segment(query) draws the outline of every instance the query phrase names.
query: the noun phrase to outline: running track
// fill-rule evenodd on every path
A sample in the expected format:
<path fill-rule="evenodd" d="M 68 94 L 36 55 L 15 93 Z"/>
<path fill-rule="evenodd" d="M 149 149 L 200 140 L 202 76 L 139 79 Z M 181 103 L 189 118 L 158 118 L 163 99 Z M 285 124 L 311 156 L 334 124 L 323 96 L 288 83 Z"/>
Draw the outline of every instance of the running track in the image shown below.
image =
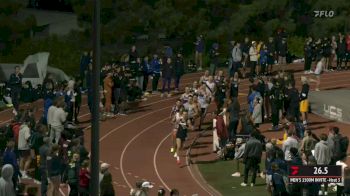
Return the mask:
<path fill-rule="evenodd" d="M 133 187 L 137 180 L 149 180 L 155 184 L 155 188 L 151 190 L 150 195 L 154 195 L 159 187 L 163 187 L 167 190 L 174 188 L 180 189 L 181 195 L 191 195 L 196 193 L 200 195 L 218 195 L 203 183 L 196 171 L 186 165 L 185 154 L 182 154 L 182 163 L 181 167 L 175 164 L 175 160 L 169 152 L 169 147 L 171 146 L 170 133 L 172 126 L 169 122 L 169 118 L 170 110 L 176 100 L 177 96 L 161 99 L 158 95 L 152 96 L 146 101 L 140 103 L 139 111 L 133 112 L 127 116 L 119 116 L 114 119 L 110 119 L 101 123 L 100 134 L 100 139 L 101 161 L 111 164 L 110 170 L 113 176 L 115 190 L 118 195 L 128 195 L 130 188 Z M 350 88 L 350 81 L 349 72 L 335 72 L 322 74 L 321 90 L 337 88 Z M 90 142 L 90 134 L 89 127 L 87 123 L 90 118 L 89 111 L 86 105 L 85 98 L 81 110 L 79 120 L 83 122 L 82 126 L 86 127 L 86 142 L 88 149 Z M 194 80 L 198 80 L 202 73 L 193 73 L 184 76 L 182 80 L 182 90 L 185 85 L 190 85 Z M 11 110 L 0 111 L 0 125 L 10 122 L 11 114 Z M 194 149 L 197 154 L 203 154 L 202 158 L 212 158 L 211 147 L 209 144 L 207 148 Z M 243 80 L 240 86 L 240 93 L 248 93 L 248 84 L 247 80 Z M 189 138 L 185 145 L 189 144 L 198 132 L 189 133 Z M 38 101 L 33 104 L 40 109 L 43 105 L 42 101 Z M 301 73 L 296 73 L 297 86 L 300 87 L 299 80 Z M 246 96 L 239 97 L 242 105 L 245 105 Z M 295 69 L 301 69 L 301 65 L 289 65 Z M 35 113 L 38 118 L 43 112 L 39 110 Z M 267 136 L 272 137 L 276 134 L 266 133 Z M 314 89 L 313 83 L 310 89 Z"/>

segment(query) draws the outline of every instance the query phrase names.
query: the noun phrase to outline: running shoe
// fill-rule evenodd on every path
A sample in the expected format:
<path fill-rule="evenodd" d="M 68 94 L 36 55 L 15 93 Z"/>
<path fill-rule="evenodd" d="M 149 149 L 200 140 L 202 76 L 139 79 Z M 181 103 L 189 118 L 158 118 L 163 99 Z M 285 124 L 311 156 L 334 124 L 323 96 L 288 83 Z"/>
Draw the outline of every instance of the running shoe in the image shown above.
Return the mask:
<path fill-rule="evenodd" d="M 240 177 L 241 176 L 240 172 L 236 172 L 230 176 L 234 177 Z"/>
<path fill-rule="evenodd" d="M 174 149 L 173 146 L 170 150 L 171 153 L 174 153 Z"/>
<path fill-rule="evenodd" d="M 247 185 L 247 184 L 243 182 L 244 183 L 241 183 L 242 188 L 243 187 L 246 187 Z"/>
<path fill-rule="evenodd" d="M 178 165 L 182 164 L 181 163 L 179 156 L 177 156 L 176 159 L 177 166 Z"/>
<path fill-rule="evenodd" d="M 174 158 L 177 158 L 178 156 L 176 152 L 174 154 Z"/>

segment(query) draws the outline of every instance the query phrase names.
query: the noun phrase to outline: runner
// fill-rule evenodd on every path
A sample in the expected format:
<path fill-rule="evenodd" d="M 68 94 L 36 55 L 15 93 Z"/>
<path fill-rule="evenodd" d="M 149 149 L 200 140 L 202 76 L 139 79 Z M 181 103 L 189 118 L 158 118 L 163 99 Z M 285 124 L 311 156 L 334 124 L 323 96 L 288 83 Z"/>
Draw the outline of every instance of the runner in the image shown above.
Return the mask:
<path fill-rule="evenodd" d="M 179 125 L 180 118 L 184 111 L 184 109 L 182 103 L 180 99 L 179 98 L 176 102 L 175 106 L 173 106 L 172 110 L 170 115 L 171 121 L 174 125 L 172 137 L 172 146 L 170 150 L 171 153 L 174 153 L 176 144 L 176 133 L 178 129 Z"/>
<path fill-rule="evenodd" d="M 183 112 L 182 116 L 180 116 L 179 125 L 178 129 L 176 133 L 176 151 L 174 155 L 175 159 L 176 157 L 176 162 L 179 166 L 181 163 L 180 158 L 180 154 L 183 147 L 183 144 L 187 137 L 187 133 L 188 129 L 192 129 L 192 123 L 190 119 L 188 118 L 188 114 L 187 112 Z"/>

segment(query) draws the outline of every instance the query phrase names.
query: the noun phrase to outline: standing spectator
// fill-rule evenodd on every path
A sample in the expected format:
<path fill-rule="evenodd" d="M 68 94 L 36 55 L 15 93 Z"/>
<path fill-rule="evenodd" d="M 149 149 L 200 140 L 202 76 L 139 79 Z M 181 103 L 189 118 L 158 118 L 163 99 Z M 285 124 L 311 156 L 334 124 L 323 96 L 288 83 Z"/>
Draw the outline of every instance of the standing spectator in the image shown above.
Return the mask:
<path fill-rule="evenodd" d="M 257 87 L 258 86 L 254 85 L 253 84 L 252 91 L 249 95 L 248 97 L 249 109 L 250 114 L 252 114 L 254 110 L 255 102 L 257 99 L 258 97 L 261 101 L 262 100 L 262 96 L 261 96 L 260 92 L 257 91 Z"/>
<path fill-rule="evenodd" d="M 65 102 L 61 101 L 60 101 L 57 106 L 57 108 L 54 112 L 52 116 L 51 129 L 50 133 L 50 137 L 51 141 L 54 141 L 57 145 L 61 137 L 61 135 L 64 129 L 64 123 L 66 122 L 67 116 L 68 115 L 64 110 L 63 108 L 65 107 Z"/>
<path fill-rule="evenodd" d="M 332 36 L 331 41 L 331 48 L 332 46 L 331 55 L 331 71 L 333 71 L 335 66 L 334 65 L 335 62 L 337 58 L 336 51 L 337 53 L 337 41 L 335 36 Z"/>
<path fill-rule="evenodd" d="M 258 97 L 257 97 L 254 102 L 254 108 L 252 114 L 252 120 L 254 124 L 255 127 L 258 128 L 259 128 L 259 126 L 262 122 L 262 115 L 263 117 L 262 112 L 262 100 Z"/>
<path fill-rule="evenodd" d="M 302 76 L 301 79 L 302 85 L 302 89 L 300 95 L 300 111 L 302 115 L 302 117 L 303 125 L 306 126 L 307 124 L 307 120 L 308 120 L 307 116 L 309 108 L 308 95 L 310 87 L 308 83 L 308 79 L 306 77 Z"/>
<path fill-rule="evenodd" d="M 50 187 L 49 188 L 49 193 L 48 195 L 56 196 L 60 196 L 59 188 L 61 181 L 62 164 L 62 160 L 60 156 L 59 155 L 59 145 L 55 144 L 51 147 L 51 151 L 50 154 L 47 158 L 48 162 L 47 164 L 48 168 L 48 176 L 51 183 Z"/>
<path fill-rule="evenodd" d="M 224 149 L 224 148 L 226 145 L 228 138 L 229 140 L 229 135 L 227 127 L 226 116 L 224 114 L 226 113 L 222 112 L 220 114 L 219 111 L 216 117 L 215 116 L 216 121 L 216 125 L 215 126 L 219 142 L 219 145 L 220 149 Z"/>
<path fill-rule="evenodd" d="M 171 96 L 170 91 L 171 82 L 174 71 L 174 65 L 171 58 L 167 58 L 165 63 L 163 64 L 161 72 L 162 78 L 163 80 L 162 85 L 162 92 L 161 97 L 165 96 L 164 95 L 166 85 L 167 87 L 167 96 L 169 97 Z"/>
<path fill-rule="evenodd" d="M 198 70 L 202 70 L 203 60 L 204 46 L 205 48 L 204 44 L 203 37 L 201 34 L 199 37 L 198 35 L 196 42 L 194 43 L 195 45 L 195 59 L 196 63 L 195 61 L 196 66 L 199 66 Z"/>
<path fill-rule="evenodd" d="M 218 66 L 219 62 L 219 45 L 218 43 L 214 43 L 212 46 L 212 47 L 209 53 L 210 63 L 210 75 L 213 76 L 215 75 L 217 66 Z"/>
<path fill-rule="evenodd" d="M 41 194 L 42 196 L 46 196 L 47 195 L 48 177 L 47 173 L 48 169 L 47 158 L 49 157 L 51 149 L 50 150 L 51 146 L 50 147 L 51 142 L 49 137 L 45 137 L 43 140 L 43 145 L 39 148 L 40 164 L 39 168 L 41 176 Z"/>
<path fill-rule="evenodd" d="M 88 160 L 84 160 L 82 164 L 80 169 L 79 176 L 79 192 L 81 196 L 88 196 L 89 194 L 90 175 L 89 166 L 89 162 Z"/>
<path fill-rule="evenodd" d="M 20 177 L 20 172 L 19 167 L 17 161 L 16 154 L 14 151 L 15 144 L 12 140 L 8 141 L 7 146 L 4 152 L 3 156 L 3 160 L 2 160 L 4 165 L 9 164 L 13 167 L 14 171 L 14 176 L 13 174 L 12 180 L 14 188 L 17 188 L 18 177 Z"/>
<path fill-rule="evenodd" d="M 298 90 L 295 87 L 295 82 L 293 81 L 289 83 L 288 95 L 289 101 L 289 106 L 287 112 L 288 116 L 290 116 L 293 120 L 295 122 L 300 122 L 300 107 L 299 105 L 300 99 Z"/>
<path fill-rule="evenodd" d="M 79 173 L 80 169 L 79 154 L 75 153 L 74 153 L 70 162 L 68 165 L 68 167 L 66 168 L 64 181 L 69 185 L 70 189 L 69 195 L 71 196 L 78 195 L 79 193 Z"/>
<path fill-rule="evenodd" d="M 230 77 L 232 77 L 234 76 L 236 72 L 238 72 L 241 67 L 242 56 L 242 52 L 240 43 L 238 42 L 237 42 L 232 50 L 232 55 L 231 53 L 232 59 L 232 67 L 229 73 L 230 75 Z"/>
<path fill-rule="evenodd" d="M 78 118 L 80 111 L 80 109 L 82 101 L 82 82 L 81 78 L 78 77 L 77 76 L 75 85 L 74 90 L 75 94 L 76 92 L 76 97 L 74 107 L 74 121 L 75 123 L 79 123 Z"/>
<path fill-rule="evenodd" d="M 184 62 L 183 57 L 181 51 L 179 51 L 178 50 L 177 55 L 175 59 L 174 70 L 175 68 L 175 93 L 177 93 L 179 89 L 180 80 L 183 75 L 185 72 Z"/>
<path fill-rule="evenodd" d="M 235 151 L 234 160 L 236 167 L 236 172 L 231 175 L 233 177 L 239 177 L 241 176 L 240 169 L 240 163 L 242 160 L 244 155 L 245 147 L 246 143 L 243 143 L 243 139 L 241 138 L 237 138 L 236 140 Z"/>
<path fill-rule="evenodd" d="M 277 43 L 277 49 L 278 59 L 278 63 L 281 71 L 281 66 L 283 71 L 285 70 L 284 68 L 287 62 L 286 63 L 286 58 L 288 50 L 286 41 L 285 37 L 284 39 L 283 37 L 281 41 Z"/>
<path fill-rule="evenodd" d="M 92 60 L 87 51 L 85 51 L 81 57 L 80 62 L 80 76 L 82 79 L 82 86 L 85 87 L 86 87 L 85 80 L 86 75 L 88 71 L 88 67 L 91 61 Z"/>
<path fill-rule="evenodd" d="M 239 102 L 237 98 L 233 98 L 232 100 L 229 100 L 229 104 L 227 110 L 227 111 L 229 114 L 229 124 L 228 128 L 229 136 L 229 140 L 232 141 L 235 137 L 237 133 L 238 123 L 239 125 L 239 120 L 240 106 Z"/>
<path fill-rule="evenodd" d="M 252 44 L 249 50 L 249 54 L 250 68 L 250 77 L 255 77 L 256 75 L 256 68 L 258 60 L 258 54 L 256 41 L 252 41 Z"/>
<path fill-rule="evenodd" d="M 244 182 L 240 184 L 242 185 L 240 186 L 247 186 L 248 180 L 249 171 L 252 170 L 253 173 L 252 176 L 251 186 L 254 186 L 256 178 L 257 172 L 262 155 L 262 152 L 263 148 L 261 143 L 258 139 L 259 135 L 259 133 L 255 131 L 253 131 L 249 139 L 246 144 L 243 158 L 244 160 L 245 167 L 244 172 Z"/>
<path fill-rule="evenodd" d="M 21 91 L 22 85 L 22 76 L 23 78 L 21 71 L 20 73 L 20 68 L 21 67 L 17 66 L 15 68 L 15 73 L 12 73 L 10 76 L 9 82 L 9 86 L 11 89 L 11 95 L 12 103 L 14 107 L 14 114 L 16 115 L 19 110 L 19 103 Z"/>
<path fill-rule="evenodd" d="M 273 65 L 275 61 L 276 53 L 276 43 L 274 41 L 273 37 L 269 37 L 268 43 L 266 44 L 268 53 L 268 57 L 267 64 L 268 64 L 267 69 L 267 73 L 270 75 L 272 73 L 273 69 Z"/>
<path fill-rule="evenodd" d="M 143 62 L 142 66 L 143 78 L 143 84 L 142 91 L 146 93 L 147 91 L 148 83 L 151 72 L 151 65 L 149 61 L 149 57 L 147 56 L 145 56 Z"/>
<path fill-rule="evenodd" d="M 55 87 L 55 81 L 54 83 L 53 75 L 49 73 L 48 72 L 43 82 L 42 89 L 43 92 L 42 93 L 44 98 L 48 96 L 49 95 L 53 94 Z"/>
<path fill-rule="evenodd" d="M 135 71 L 134 69 L 134 74 L 137 84 L 137 86 L 141 89 L 143 89 L 143 84 L 144 80 L 143 69 L 142 65 L 141 58 L 137 58 L 136 63 L 134 67 Z"/>
<path fill-rule="evenodd" d="M 301 152 L 312 152 L 310 151 L 314 150 L 315 146 L 317 142 L 313 136 L 313 133 L 309 129 L 305 131 L 305 136 L 302 140 L 301 142 L 301 146 L 300 148 Z"/>
<path fill-rule="evenodd" d="M 317 144 L 316 143 L 314 155 L 318 165 L 329 165 L 331 162 L 332 153 L 331 150 L 328 145 L 327 140 L 327 135 L 323 133 L 323 134 L 320 135 L 321 142 L 320 140 Z M 323 195 L 327 195 L 328 184 L 326 182 L 324 185 L 324 194 L 322 190 L 319 191 L 319 195 Z"/>
<path fill-rule="evenodd" d="M 20 127 L 20 129 L 18 139 L 18 148 L 20 156 L 20 170 L 23 178 L 29 178 L 27 175 L 28 170 L 30 166 L 32 158 L 31 159 L 30 148 L 30 142 L 29 140 L 31 136 L 31 131 L 28 125 L 29 125 L 29 120 L 26 118 Z"/>
<path fill-rule="evenodd" d="M 346 63 L 345 68 L 347 71 L 350 67 L 349 62 L 350 64 L 350 36 L 349 32 L 348 32 L 345 39 L 346 47 Z"/>
<path fill-rule="evenodd" d="M 239 94 L 239 84 L 240 82 L 238 72 L 236 72 L 233 77 L 234 78 L 231 78 L 230 88 L 229 95 L 230 98 L 237 98 Z"/>
<path fill-rule="evenodd" d="M 47 117 L 47 125 L 49 133 L 50 135 L 51 131 L 52 123 L 52 119 L 54 114 L 57 109 L 57 107 L 58 103 L 63 101 L 63 97 L 56 97 L 53 101 L 52 105 L 48 108 Z"/>
<path fill-rule="evenodd" d="M 14 173 L 14 169 L 13 169 L 12 165 L 8 164 L 5 164 L 2 168 L 1 172 L 0 185 L 0 195 L 3 196 L 14 196 L 16 195 L 14 187 L 12 182 L 12 178 Z"/>
<path fill-rule="evenodd" d="M 105 96 L 104 94 L 105 100 L 105 115 L 108 117 L 113 117 L 113 114 L 111 113 L 112 95 L 112 91 L 113 83 L 112 74 L 113 73 L 109 72 L 104 80 L 104 90 Z"/>
<path fill-rule="evenodd" d="M 161 63 L 162 65 L 161 59 L 158 59 L 158 55 L 154 54 L 151 62 L 152 72 L 152 93 L 157 93 L 158 89 L 158 84 L 161 72 Z"/>
<path fill-rule="evenodd" d="M 337 44 L 337 49 L 336 53 L 337 57 L 337 70 L 339 71 L 341 70 L 343 66 L 342 66 L 345 60 L 346 56 L 346 44 L 344 39 L 343 36 L 340 36 L 338 41 Z"/>
<path fill-rule="evenodd" d="M 331 51 L 332 49 L 331 44 L 327 37 L 325 37 L 322 42 L 322 53 L 324 58 L 325 56 L 325 71 L 329 71 L 331 62 L 330 63 Z"/>
<path fill-rule="evenodd" d="M 92 82 L 92 65 L 91 62 L 88 66 L 88 70 L 86 76 L 87 89 L 88 105 L 90 112 L 91 114 L 92 112 L 92 103 L 93 105 L 92 96 L 93 98 L 92 93 L 93 93 L 92 84 L 93 80 Z"/>
<path fill-rule="evenodd" d="M 129 60 L 130 64 L 135 64 L 137 60 L 138 56 L 137 49 L 136 51 L 136 47 L 137 46 L 133 45 L 130 50 L 129 53 Z"/>
<path fill-rule="evenodd" d="M 109 169 L 110 165 L 106 163 L 102 163 L 101 166 L 101 172 L 103 176 L 102 180 L 100 184 L 100 195 L 103 196 L 113 196 L 115 195 L 113 185 L 111 172 L 110 174 Z"/>
<path fill-rule="evenodd" d="M 75 82 L 74 80 L 70 80 L 68 83 L 67 88 L 66 95 L 65 93 L 66 110 L 68 113 L 67 117 L 67 121 L 72 122 L 73 122 L 74 116 L 74 112 L 76 97 L 77 94 L 76 93 L 74 90 Z"/>
<path fill-rule="evenodd" d="M 297 148 L 298 150 L 299 145 L 297 139 L 295 137 L 295 132 L 292 130 L 288 130 L 287 135 L 287 139 L 283 142 L 282 149 L 284 153 L 286 162 L 287 161 L 291 161 L 292 159 L 290 151 L 291 148 Z"/>
<path fill-rule="evenodd" d="M 242 77 L 245 78 L 246 76 L 246 67 L 249 66 L 249 54 L 250 46 L 249 39 L 250 38 L 246 37 L 243 44 L 242 43 L 241 48 L 243 55 L 243 62 Z"/>
<path fill-rule="evenodd" d="M 261 69 L 259 74 L 261 75 L 265 75 L 266 76 L 268 72 L 268 66 L 267 68 L 268 62 L 268 53 L 267 46 L 265 45 L 263 45 L 260 51 L 260 63 Z"/>
<path fill-rule="evenodd" d="M 312 55 L 312 50 L 311 41 L 308 39 L 305 44 L 304 49 L 304 60 L 305 58 L 304 67 L 304 74 L 308 74 L 311 73 L 311 68 L 313 53 Z"/>
<path fill-rule="evenodd" d="M 348 167 L 347 162 L 346 164 L 347 157 L 348 156 L 344 154 L 341 158 L 340 156 L 340 160 L 336 162 L 337 167 L 338 166 L 341 166 L 342 174 L 342 181 L 341 183 L 337 183 L 337 196 L 342 196 L 343 194 L 345 178 L 345 171 Z"/>

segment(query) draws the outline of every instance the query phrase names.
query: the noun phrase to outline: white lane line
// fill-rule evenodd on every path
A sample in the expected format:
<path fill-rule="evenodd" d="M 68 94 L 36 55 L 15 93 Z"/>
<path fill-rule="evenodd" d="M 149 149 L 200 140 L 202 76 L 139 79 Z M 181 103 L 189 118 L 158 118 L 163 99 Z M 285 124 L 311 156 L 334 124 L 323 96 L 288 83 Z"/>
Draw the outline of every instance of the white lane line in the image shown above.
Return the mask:
<path fill-rule="evenodd" d="M 129 187 L 130 188 L 132 188 L 132 185 L 131 185 L 126 177 L 123 167 L 124 167 L 123 162 L 124 156 L 126 151 L 131 144 L 132 143 L 140 136 L 144 133 L 162 123 L 169 119 L 169 117 L 167 117 L 162 119 L 156 123 L 153 124 L 144 129 L 132 138 L 127 144 L 124 148 L 121 155 L 120 162 L 120 166 L 122 175 L 124 179 Z M 163 109 L 165 109 L 164 107 Z"/>
<path fill-rule="evenodd" d="M 168 191 L 171 191 L 171 188 L 168 186 L 167 185 L 163 180 L 159 173 L 157 166 L 157 155 L 160 148 L 162 144 L 166 141 L 169 136 L 171 136 L 172 133 L 169 134 L 165 137 L 163 139 L 159 144 L 156 149 L 154 153 L 153 160 L 153 164 L 156 174 L 158 178 L 164 186 Z"/>

